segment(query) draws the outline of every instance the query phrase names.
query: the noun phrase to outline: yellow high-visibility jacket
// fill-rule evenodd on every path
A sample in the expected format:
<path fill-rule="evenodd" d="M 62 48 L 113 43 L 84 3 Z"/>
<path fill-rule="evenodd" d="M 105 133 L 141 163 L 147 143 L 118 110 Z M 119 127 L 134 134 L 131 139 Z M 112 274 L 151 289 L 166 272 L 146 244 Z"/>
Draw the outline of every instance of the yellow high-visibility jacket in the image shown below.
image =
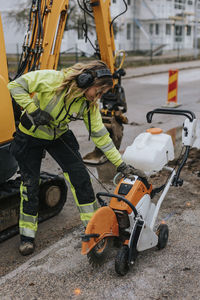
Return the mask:
<path fill-rule="evenodd" d="M 76 118 L 83 118 L 85 125 L 89 130 L 88 119 L 87 99 L 83 96 L 77 98 L 75 93 L 73 101 L 68 101 L 65 98 L 66 89 L 59 93 L 57 92 L 57 88 L 61 85 L 70 70 L 68 69 L 64 71 L 46 70 L 42 70 L 30 72 L 9 83 L 8 88 L 12 96 L 15 100 L 23 109 L 29 113 L 33 112 L 39 108 L 49 113 L 54 119 L 47 125 L 37 127 L 33 125 L 28 131 L 20 122 L 19 127 L 21 131 L 36 138 L 52 140 L 58 138 L 68 130 L 68 124 L 71 120 L 71 117 L 76 116 Z M 110 136 L 102 121 L 102 118 L 98 107 L 90 108 L 91 132 L 91 137 L 96 146 L 103 151 L 107 158 L 117 167 L 122 163 L 121 155 L 114 145 Z M 34 93 L 33 97 L 30 96 Z"/>

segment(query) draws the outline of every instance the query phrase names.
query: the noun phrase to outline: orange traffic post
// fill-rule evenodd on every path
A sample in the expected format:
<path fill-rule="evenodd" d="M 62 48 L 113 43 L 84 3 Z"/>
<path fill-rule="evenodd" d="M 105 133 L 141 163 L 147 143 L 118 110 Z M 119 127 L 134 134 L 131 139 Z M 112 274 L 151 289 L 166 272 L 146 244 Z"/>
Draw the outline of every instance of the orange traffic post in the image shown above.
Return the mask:
<path fill-rule="evenodd" d="M 168 96 L 167 103 L 163 106 L 168 107 L 176 107 L 181 105 L 182 104 L 178 104 L 177 100 L 178 90 L 178 70 L 169 70 L 169 74 L 168 89 Z"/>

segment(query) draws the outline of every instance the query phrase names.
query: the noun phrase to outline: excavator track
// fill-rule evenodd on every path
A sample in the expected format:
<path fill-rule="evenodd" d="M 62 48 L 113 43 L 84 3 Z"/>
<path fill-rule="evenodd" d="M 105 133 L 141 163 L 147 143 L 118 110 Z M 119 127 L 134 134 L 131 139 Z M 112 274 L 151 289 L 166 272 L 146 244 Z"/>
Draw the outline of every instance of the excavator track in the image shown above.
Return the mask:
<path fill-rule="evenodd" d="M 6 240 L 19 233 L 18 222 L 19 217 L 20 199 L 20 184 L 21 180 L 20 176 L 13 180 L 10 180 L 0 186 L 0 208 L 1 206 L 0 215 L 0 243 Z M 67 187 L 65 181 L 62 177 L 47 173 L 41 173 L 40 180 L 39 204 L 39 208 L 38 219 L 39 223 L 49 219 L 54 216 L 58 214 L 62 209 L 66 201 L 67 195 Z"/>

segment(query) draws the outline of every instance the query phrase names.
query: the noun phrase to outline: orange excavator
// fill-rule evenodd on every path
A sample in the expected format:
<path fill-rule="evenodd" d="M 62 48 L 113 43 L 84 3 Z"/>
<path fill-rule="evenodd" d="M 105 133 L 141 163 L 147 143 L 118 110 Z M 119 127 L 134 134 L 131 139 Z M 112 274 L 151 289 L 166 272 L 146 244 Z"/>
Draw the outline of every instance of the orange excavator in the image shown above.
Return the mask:
<path fill-rule="evenodd" d="M 9 147 L 20 118 L 21 110 L 12 100 L 7 87 L 9 80 L 5 47 L 2 23 L 0 15 L 0 60 L 1 64 L 0 73 L 0 92 L 1 96 L 0 100 L 1 104 L 0 117 L 0 242 L 10 237 L 18 232 L 18 221 L 20 197 L 20 174 L 17 174 L 18 164 L 9 152 Z M 76 1 L 82 11 L 95 21 L 97 38 L 98 42 L 95 47 L 95 53 L 97 58 L 105 61 L 113 74 L 114 84 L 113 89 L 107 93 L 101 101 L 102 105 L 101 111 L 103 120 L 117 148 L 120 147 L 123 131 L 123 124 L 128 122 L 124 114 L 127 110 L 124 90 L 121 84 L 121 77 L 126 74 L 122 67 L 125 56 L 123 51 L 115 52 L 115 47 L 113 29 L 113 23 L 116 18 L 111 19 L 110 8 L 110 0 L 89 0 Z M 28 28 L 24 40 L 21 57 L 19 63 L 16 78 L 27 72 L 39 69 L 57 69 L 58 62 L 61 43 L 69 9 L 70 0 L 32 0 L 32 4 L 30 10 Z M 53 174 L 45 173 L 41 173 L 39 221 L 45 220 L 59 213 L 65 203 L 67 195 L 67 186 L 62 178 Z M 91 153 L 87 154 L 85 158 L 85 163 L 101 163 L 103 155 L 97 148 Z M 119 56 L 122 57 L 121 62 L 116 66 Z M 125 8 L 124 13 L 127 9 L 127 5 L 125 0 L 123 0 Z M 87 31 L 85 35 L 87 40 Z"/>

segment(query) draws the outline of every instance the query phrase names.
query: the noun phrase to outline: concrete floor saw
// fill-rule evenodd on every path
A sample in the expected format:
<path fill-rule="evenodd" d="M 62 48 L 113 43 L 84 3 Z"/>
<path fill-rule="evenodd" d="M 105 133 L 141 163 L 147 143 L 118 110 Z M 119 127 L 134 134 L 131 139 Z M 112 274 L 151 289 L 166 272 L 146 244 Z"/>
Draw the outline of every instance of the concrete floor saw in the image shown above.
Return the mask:
<path fill-rule="evenodd" d="M 197 141 L 199 124 L 194 113 L 188 110 L 166 109 L 156 109 L 147 113 L 147 122 L 151 123 L 154 114 L 165 114 L 185 116 L 186 118 L 182 130 L 182 143 L 184 147 L 184 152 L 175 169 L 168 166 L 168 162 L 174 160 L 174 148 L 171 136 L 164 133 L 160 128 L 151 128 L 145 132 L 136 137 L 132 145 L 126 148 L 122 159 L 127 163 L 145 172 L 146 178 L 141 178 L 135 175 L 131 178 L 122 177 L 115 189 L 114 193 L 108 193 L 100 192 L 96 195 L 101 207 L 95 213 L 86 228 L 85 233 L 82 238 L 82 254 L 87 256 L 91 265 L 100 265 L 104 262 L 110 248 L 111 240 L 119 248 L 115 259 L 115 271 L 122 276 L 126 275 L 130 268 L 133 266 L 139 252 L 155 247 L 162 250 L 167 245 L 169 232 L 167 224 L 156 224 L 159 211 L 162 203 L 168 191 L 171 186 L 182 186 L 183 181 L 180 177 L 181 171 L 187 160 L 191 147 L 196 147 L 200 148 Z M 149 182 L 147 178 L 154 174 L 162 170 L 166 170 L 169 174 L 165 184 L 158 187 L 153 187 Z M 161 193 L 157 202 L 152 201 L 155 195 Z M 110 197 L 109 204 L 105 201 L 104 197 Z"/>

